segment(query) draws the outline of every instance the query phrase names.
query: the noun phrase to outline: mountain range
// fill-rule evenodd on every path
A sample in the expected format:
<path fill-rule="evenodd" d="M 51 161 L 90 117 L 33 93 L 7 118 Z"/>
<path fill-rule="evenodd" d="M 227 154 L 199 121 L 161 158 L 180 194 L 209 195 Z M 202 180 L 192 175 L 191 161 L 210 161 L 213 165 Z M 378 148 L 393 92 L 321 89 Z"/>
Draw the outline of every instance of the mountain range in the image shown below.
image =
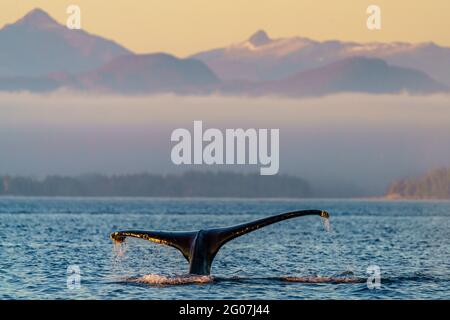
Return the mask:
<path fill-rule="evenodd" d="M 202 62 L 194 59 L 179 59 L 171 55 L 163 53 L 157 53 L 153 54 L 127 55 L 116 58 L 104 65 L 92 71 L 77 76 L 71 79 L 76 87 L 84 89 L 111 92 L 117 92 L 130 94 L 137 93 L 151 93 L 164 92 L 187 93 L 201 93 L 207 88 L 220 83 L 220 81 L 212 71 Z"/>
<path fill-rule="evenodd" d="M 23 90 L 40 92 L 51 91 L 63 87 L 72 89 L 131 94 L 170 92 L 181 94 L 205 94 L 216 93 L 238 95 L 314 96 L 342 92 L 391 93 L 407 92 L 421 94 L 448 91 L 450 84 L 450 48 L 438 46 L 432 43 L 413 44 L 405 43 L 374 43 L 362 44 L 353 42 L 329 41 L 321 42 L 299 37 L 272 39 L 261 29 L 246 40 L 226 47 L 201 52 L 185 58 L 179 58 L 166 53 L 136 54 L 113 41 L 79 30 L 71 30 L 60 24 L 41 9 L 34 9 L 15 23 L 4 26 L 0 31 L 0 91 L 19 91 Z"/>
<path fill-rule="evenodd" d="M 415 44 L 401 42 L 385 43 L 369 43 L 343 42 L 335 40 L 321 42 L 299 37 L 271 39 L 264 30 L 259 30 L 248 39 L 242 42 L 225 47 L 202 52 L 190 56 L 199 59 L 204 62 L 223 79 L 270 80 L 279 79 L 307 69 L 319 67 L 347 58 L 362 56 L 370 58 L 384 59 L 388 64 L 415 69 L 427 73 L 436 80 L 450 86 L 450 48 L 438 46 L 432 42 Z"/>

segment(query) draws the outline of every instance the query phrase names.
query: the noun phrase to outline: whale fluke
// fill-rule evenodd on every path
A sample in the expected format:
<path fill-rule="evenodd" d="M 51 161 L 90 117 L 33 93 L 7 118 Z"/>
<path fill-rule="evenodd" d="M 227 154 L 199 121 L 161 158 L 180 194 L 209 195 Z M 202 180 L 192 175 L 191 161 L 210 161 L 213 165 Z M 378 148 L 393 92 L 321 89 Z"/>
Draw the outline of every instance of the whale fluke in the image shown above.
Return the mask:
<path fill-rule="evenodd" d="M 302 210 L 284 213 L 242 224 L 234 226 L 222 228 L 217 228 L 188 232 L 141 231 L 133 230 L 119 231 L 111 233 L 111 238 L 117 242 L 123 242 L 126 237 L 135 237 L 170 246 L 179 250 L 190 264 L 189 273 L 199 275 L 209 275 L 212 262 L 217 253 L 222 246 L 229 241 L 235 238 L 271 224 L 288 219 L 309 215 L 318 215 L 324 218 L 329 218 L 328 212 L 319 210 Z"/>

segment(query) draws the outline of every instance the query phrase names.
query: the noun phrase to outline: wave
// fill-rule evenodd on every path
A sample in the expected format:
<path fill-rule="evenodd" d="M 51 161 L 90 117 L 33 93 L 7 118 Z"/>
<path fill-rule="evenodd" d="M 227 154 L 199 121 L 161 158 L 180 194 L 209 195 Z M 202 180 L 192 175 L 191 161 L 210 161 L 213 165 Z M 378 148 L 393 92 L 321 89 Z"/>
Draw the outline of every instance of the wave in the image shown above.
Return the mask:
<path fill-rule="evenodd" d="M 201 275 L 192 275 L 188 274 L 182 275 L 175 275 L 171 276 L 156 274 L 148 274 L 143 276 L 126 278 L 122 283 L 129 283 L 160 286 L 173 285 L 202 284 L 210 283 L 233 282 L 249 282 L 268 281 L 297 283 L 314 284 L 359 284 L 367 282 L 367 278 L 354 276 L 350 274 L 344 274 L 336 276 L 293 276 L 261 277 L 242 277 L 238 276 L 226 277 L 221 277 Z M 435 281 L 442 280 L 435 277 L 427 276 L 412 275 L 408 276 L 386 277 L 381 280 L 382 284 L 387 285 L 385 284 L 399 283 L 407 281 L 416 281 L 420 282 L 425 281 Z"/>
<path fill-rule="evenodd" d="M 351 277 L 332 277 L 312 276 L 306 276 L 302 277 L 283 277 L 279 278 L 280 280 L 289 282 L 308 283 L 330 283 L 334 284 L 343 283 L 363 283 L 367 281 L 367 280 L 363 278 Z"/>
<path fill-rule="evenodd" d="M 263 280 L 264 281 L 280 281 L 287 282 L 310 283 L 362 283 L 366 281 L 366 279 L 353 277 L 334 277 L 312 276 L 297 277 L 295 276 L 267 277 L 239 277 L 235 276 L 231 277 L 216 277 L 204 275 L 176 275 L 170 276 L 155 274 L 148 274 L 143 276 L 126 278 L 123 282 L 128 283 L 154 285 L 176 285 L 197 284 L 201 284 L 217 282 L 243 282 Z"/>

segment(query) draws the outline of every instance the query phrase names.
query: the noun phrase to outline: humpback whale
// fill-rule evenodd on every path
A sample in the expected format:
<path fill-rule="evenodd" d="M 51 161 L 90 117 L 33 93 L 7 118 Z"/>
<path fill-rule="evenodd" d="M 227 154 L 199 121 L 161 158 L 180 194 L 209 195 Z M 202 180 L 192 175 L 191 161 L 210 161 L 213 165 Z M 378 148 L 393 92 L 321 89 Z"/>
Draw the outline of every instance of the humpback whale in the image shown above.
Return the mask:
<path fill-rule="evenodd" d="M 189 274 L 196 275 L 210 275 L 212 262 L 220 248 L 226 243 L 238 237 L 274 223 L 288 219 L 310 215 L 317 215 L 323 218 L 329 218 L 328 212 L 321 210 L 302 210 L 284 213 L 241 224 L 235 226 L 220 228 L 204 229 L 198 231 L 184 232 L 150 231 L 127 230 L 114 232 L 110 235 L 111 239 L 117 242 L 123 242 L 126 237 L 133 237 L 148 240 L 156 243 L 163 244 L 173 247 L 179 250 L 189 263 Z"/>

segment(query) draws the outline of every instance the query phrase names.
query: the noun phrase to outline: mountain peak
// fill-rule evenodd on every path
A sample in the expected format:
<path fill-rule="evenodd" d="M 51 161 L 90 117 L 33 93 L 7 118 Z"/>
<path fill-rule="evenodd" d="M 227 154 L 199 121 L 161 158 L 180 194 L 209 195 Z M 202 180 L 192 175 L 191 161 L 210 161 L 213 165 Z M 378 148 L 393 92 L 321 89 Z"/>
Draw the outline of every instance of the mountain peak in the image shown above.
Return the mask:
<path fill-rule="evenodd" d="M 48 13 L 41 9 L 34 9 L 18 20 L 0 29 L 0 55 L 2 59 L 0 66 L 0 77 L 18 76 L 27 77 L 39 77 L 50 74 L 63 73 L 76 74 L 99 67 L 119 56 L 132 52 L 110 40 L 90 34 L 82 30 L 71 30 L 51 17 Z"/>
<path fill-rule="evenodd" d="M 259 30 L 253 34 L 248 40 L 249 42 L 255 46 L 262 46 L 272 41 L 264 30 Z"/>
<path fill-rule="evenodd" d="M 59 26 L 58 22 L 54 19 L 45 11 L 39 8 L 35 8 L 29 12 L 16 23 L 18 25 L 27 25 L 40 28 L 46 28 L 53 27 L 58 25 Z"/>

